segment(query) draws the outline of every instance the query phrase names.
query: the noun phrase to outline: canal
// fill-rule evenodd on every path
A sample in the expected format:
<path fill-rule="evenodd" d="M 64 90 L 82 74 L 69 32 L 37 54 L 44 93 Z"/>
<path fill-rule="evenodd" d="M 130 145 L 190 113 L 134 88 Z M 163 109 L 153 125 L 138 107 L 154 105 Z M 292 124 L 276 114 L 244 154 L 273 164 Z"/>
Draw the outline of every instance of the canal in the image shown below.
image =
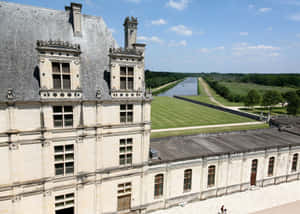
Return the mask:
<path fill-rule="evenodd" d="M 198 93 L 197 87 L 198 88 L 197 78 L 195 78 L 189 77 L 191 78 L 187 78 L 183 81 L 178 84 L 174 87 L 169 90 L 162 93 L 157 96 L 172 96 L 177 95 L 182 96 L 195 95 L 199 94 Z"/>

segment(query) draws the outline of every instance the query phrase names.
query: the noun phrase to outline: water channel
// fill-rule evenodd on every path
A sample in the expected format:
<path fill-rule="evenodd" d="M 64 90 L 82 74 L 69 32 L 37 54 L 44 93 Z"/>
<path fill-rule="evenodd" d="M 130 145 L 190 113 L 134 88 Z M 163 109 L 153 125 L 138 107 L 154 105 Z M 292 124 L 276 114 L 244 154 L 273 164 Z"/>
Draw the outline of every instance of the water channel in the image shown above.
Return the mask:
<path fill-rule="evenodd" d="M 187 78 L 183 81 L 178 84 L 174 87 L 169 90 L 162 93 L 157 96 L 172 96 L 177 95 L 181 96 L 196 95 L 198 94 L 197 89 L 198 87 L 197 82 L 197 78 L 194 78 L 191 77 Z"/>

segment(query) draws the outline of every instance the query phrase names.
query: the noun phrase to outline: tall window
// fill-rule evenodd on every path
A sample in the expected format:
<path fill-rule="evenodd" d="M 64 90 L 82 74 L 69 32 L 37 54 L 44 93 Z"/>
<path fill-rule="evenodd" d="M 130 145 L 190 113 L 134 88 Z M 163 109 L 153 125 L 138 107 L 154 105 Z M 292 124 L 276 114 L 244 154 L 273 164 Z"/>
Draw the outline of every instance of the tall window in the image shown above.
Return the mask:
<path fill-rule="evenodd" d="M 132 186 L 130 182 L 126 183 L 120 184 L 118 186 L 118 211 L 125 210 L 129 210 L 131 206 L 131 193 L 132 191 L 131 186 Z"/>
<path fill-rule="evenodd" d="M 133 90 L 134 75 L 133 70 L 134 72 L 134 68 L 132 67 L 121 66 L 120 69 L 120 89 L 123 90 Z"/>
<path fill-rule="evenodd" d="M 216 169 L 215 165 L 212 165 L 208 167 L 208 187 L 211 187 L 215 185 L 215 167 Z"/>
<path fill-rule="evenodd" d="M 259 160 L 255 159 L 253 161 L 252 159 L 251 170 L 251 175 L 250 182 L 251 186 L 256 185 L 257 169 L 258 165 L 258 161 Z"/>
<path fill-rule="evenodd" d="M 268 172 L 268 176 L 273 176 L 274 169 L 275 157 L 270 157 L 269 159 Z"/>
<path fill-rule="evenodd" d="M 157 197 L 162 196 L 163 194 L 163 190 L 164 176 L 163 174 L 159 174 L 155 176 L 154 192 L 154 196 Z"/>
<path fill-rule="evenodd" d="M 55 175 L 64 175 L 73 174 L 74 172 L 74 146 L 73 144 L 69 144 L 67 145 L 63 145 L 55 146 L 54 149 L 55 170 Z"/>
<path fill-rule="evenodd" d="M 120 149 L 119 161 L 120 165 L 132 164 L 132 150 L 133 142 L 132 138 L 128 138 L 130 139 L 120 139 Z"/>
<path fill-rule="evenodd" d="M 70 64 L 68 63 L 64 63 L 52 62 L 52 70 L 53 84 L 53 88 L 56 89 L 71 89 L 71 83 L 70 68 Z"/>
<path fill-rule="evenodd" d="M 298 159 L 298 154 L 294 154 L 293 156 L 292 163 L 292 172 L 293 172 L 297 171 Z"/>
<path fill-rule="evenodd" d="M 66 194 L 55 196 L 55 214 L 74 214 L 74 193 L 70 193 Z"/>
<path fill-rule="evenodd" d="M 120 122 L 123 123 L 129 122 L 133 122 L 133 104 L 121 104 L 120 107 Z"/>
<path fill-rule="evenodd" d="M 189 191 L 191 190 L 192 180 L 192 170 L 190 169 L 188 169 L 184 171 L 184 191 Z"/>
<path fill-rule="evenodd" d="M 73 107 L 71 106 L 53 106 L 53 115 L 54 127 L 72 127 L 73 125 Z"/>

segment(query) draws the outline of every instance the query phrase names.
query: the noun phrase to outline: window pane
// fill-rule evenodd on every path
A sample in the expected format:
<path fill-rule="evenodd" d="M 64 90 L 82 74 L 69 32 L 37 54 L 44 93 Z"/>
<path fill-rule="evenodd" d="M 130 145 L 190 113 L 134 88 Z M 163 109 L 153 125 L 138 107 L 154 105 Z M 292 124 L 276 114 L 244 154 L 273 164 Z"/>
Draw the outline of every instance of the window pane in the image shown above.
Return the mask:
<path fill-rule="evenodd" d="M 61 78 L 60 77 L 62 76 L 58 75 L 53 75 L 53 88 L 56 89 L 61 89 Z"/>
<path fill-rule="evenodd" d="M 66 173 L 73 173 L 74 171 L 74 163 L 72 162 L 70 163 L 66 163 L 65 165 L 66 169 Z"/>
<path fill-rule="evenodd" d="M 126 110 L 126 106 L 127 105 L 123 104 L 121 105 L 120 106 L 121 111 L 122 110 Z"/>
<path fill-rule="evenodd" d="M 133 89 L 134 88 L 133 85 L 133 78 L 128 78 L 128 89 Z"/>
<path fill-rule="evenodd" d="M 52 72 L 55 73 L 59 73 L 60 71 L 60 64 L 55 62 L 53 62 L 52 65 Z"/>
<path fill-rule="evenodd" d="M 62 66 L 62 72 L 65 73 L 70 73 L 70 67 L 69 63 L 63 63 Z"/>
<path fill-rule="evenodd" d="M 73 112 L 73 107 L 71 106 L 64 106 L 64 112 Z"/>
<path fill-rule="evenodd" d="M 120 153 L 124 153 L 125 151 L 125 147 L 120 147 Z"/>
<path fill-rule="evenodd" d="M 64 125 L 67 126 L 73 126 L 73 115 L 64 115 Z"/>
<path fill-rule="evenodd" d="M 128 67 L 128 75 L 133 75 L 134 68 L 132 67 Z"/>
<path fill-rule="evenodd" d="M 133 112 L 128 112 L 127 117 L 127 122 L 133 122 Z"/>
<path fill-rule="evenodd" d="M 132 110 L 133 108 L 133 104 L 128 104 L 127 107 L 128 110 Z"/>
<path fill-rule="evenodd" d="M 54 149 L 55 149 L 55 153 L 62 152 L 63 152 L 63 146 L 55 146 Z"/>
<path fill-rule="evenodd" d="M 120 122 L 122 123 L 126 122 L 126 112 L 120 112 Z"/>
<path fill-rule="evenodd" d="M 132 162 L 132 155 L 131 154 L 127 154 L 127 164 L 131 164 Z"/>
<path fill-rule="evenodd" d="M 62 127 L 63 126 L 62 121 L 62 115 L 53 115 L 54 121 L 54 127 Z"/>
<path fill-rule="evenodd" d="M 71 84 L 70 75 L 63 75 L 63 89 L 70 89 L 71 88 Z"/>
<path fill-rule="evenodd" d="M 60 196 L 55 196 L 55 200 L 58 201 L 59 200 L 63 200 L 64 199 L 64 195 L 58 195 Z"/>
<path fill-rule="evenodd" d="M 72 145 L 66 145 L 65 149 L 66 147 L 66 151 L 73 151 L 74 150 L 74 146 Z"/>
<path fill-rule="evenodd" d="M 132 151 L 132 147 L 130 146 L 128 147 L 127 148 L 127 152 L 131 152 Z"/>
<path fill-rule="evenodd" d="M 62 106 L 53 106 L 53 112 L 56 113 L 61 113 L 62 111 Z"/>
<path fill-rule="evenodd" d="M 63 175 L 64 173 L 64 171 L 63 164 L 55 164 L 55 174 L 58 175 Z"/>
<path fill-rule="evenodd" d="M 120 75 L 126 75 L 126 67 L 122 66 L 121 68 L 120 66 Z"/>
<path fill-rule="evenodd" d="M 63 161 L 64 160 L 63 155 L 55 155 L 55 161 Z"/>
<path fill-rule="evenodd" d="M 124 89 L 125 91 L 126 87 L 126 78 L 125 77 L 121 77 L 120 80 L 120 89 Z"/>
<path fill-rule="evenodd" d="M 74 160 L 74 155 L 72 154 L 66 154 L 66 157 L 65 158 L 67 161 Z"/>
<path fill-rule="evenodd" d="M 120 139 L 120 145 L 125 145 L 126 141 L 125 139 Z"/>

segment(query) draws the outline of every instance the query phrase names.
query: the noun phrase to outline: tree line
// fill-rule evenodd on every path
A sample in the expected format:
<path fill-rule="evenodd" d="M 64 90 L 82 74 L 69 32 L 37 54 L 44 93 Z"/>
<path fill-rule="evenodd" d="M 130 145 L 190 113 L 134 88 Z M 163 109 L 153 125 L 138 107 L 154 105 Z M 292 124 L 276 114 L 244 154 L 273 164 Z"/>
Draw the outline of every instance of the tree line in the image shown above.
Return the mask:
<path fill-rule="evenodd" d="M 201 75 L 198 73 L 183 73 L 167 72 L 163 72 L 146 70 L 145 73 L 146 87 L 149 88 L 156 88 L 160 86 L 177 80 L 186 78 L 187 77 L 197 77 Z"/>

